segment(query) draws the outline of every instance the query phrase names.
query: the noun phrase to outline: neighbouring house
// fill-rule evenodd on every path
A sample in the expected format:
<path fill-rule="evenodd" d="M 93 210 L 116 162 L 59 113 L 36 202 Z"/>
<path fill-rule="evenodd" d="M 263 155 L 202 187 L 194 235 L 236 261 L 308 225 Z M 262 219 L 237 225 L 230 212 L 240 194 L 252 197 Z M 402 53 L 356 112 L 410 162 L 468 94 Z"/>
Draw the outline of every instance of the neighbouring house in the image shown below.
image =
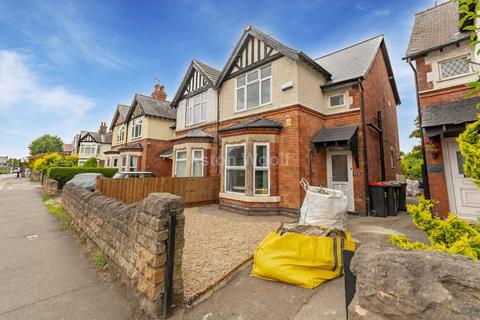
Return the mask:
<path fill-rule="evenodd" d="M 130 106 L 118 104 L 111 123 L 109 129 L 112 133 L 112 140 L 111 149 L 105 152 L 106 162 L 105 166 L 113 168 L 120 168 L 121 158 L 119 148 L 125 145 L 127 137 L 127 132 L 126 134 L 127 127 L 125 121 Z"/>
<path fill-rule="evenodd" d="M 475 121 L 479 111 L 475 107 L 480 101 L 480 97 L 467 98 L 467 93 L 472 89 L 466 85 L 473 81 L 478 81 L 480 68 L 478 64 L 480 60 L 476 53 L 477 47 L 469 46 L 471 32 L 459 30 L 459 22 L 458 3 L 448 1 L 416 14 L 405 58 L 412 66 L 415 73 L 419 106 L 419 115 L 423 136 L 422 145 L 425 151 L 426 169 L 423 180 L 427 181 L 430 197 L 439 201 L 433 211 L 440 216 L 446 216 L 448 211 L 454 212 L 463 218 L 474 220 L 480 217 L 480 192 L 473 182 L 463 175 L 463 159 L 455 139 L 464 129 L 466 124 Z"/>
<path fill-rule="evenodd" d="M 192 60 L 172 102 L 172 106 L 176 108 L 177 113 L 175 137 L 173 143 L 173 148 L 165 153 L 164 157 L 172 157 L 173 161 L 172 176 L 181 177 L 218 176 L 216 161 L 218 149 L 217 145 L 218 141 L 218 102 L 217 98 L 218 94 L 214 86 L 221 71 L 197 60 Z"/>
<path fill-rule="evenodd" d="M 113 120 L 111 126 L 114 132 L 114 139 L 112 145 L 113 150 L 106 154 L 111 160 L 109 165 L 113 167 L 115 159 L 119 159 L 117 165 L 120 171 L 148 171 L 152 172 L 157 176 L 170 176 L 172 171 L 172 161 L 169 157 L 162 156 L 172 148 L 176 116 L 176 110 L 170 106 L 170 102 L 166 101 L 167 96 L 163 85 L 156 84 L 151 96 L 136 94 L 128 110 L 124 116 L 121 114 L 126 110 L 122 107 L 117 109 Z"/>
<path fill-rule="evenodd" d="M 0 156 L 0 168 L 6 168 L 8 165 L 8 156 Z"/>
<path fill-rule="evenodd" d="M 72 144 L 63 144 L 62 149 L 62 153 L 65 155 L 71 155 L 72 153 Z"/>
<path fill-rule="evenodd" d="M 89 131 L 81 131 L 79 137 L 77 146 L 78 158 L 78 165 L 83 165 L 89 158 L 94 157 L 97 159 L 98 166 L 104 167 L 106 158 L 104 152 L 110 150 L 112 141 L 112 132 L 107 132 L 107 127 L 106 122 L 101 122 L 99 130 L 97 132 Z"/>
<path fill-rule="evenodd" d="M 172 103 L 177 107 L 177 123 L 173 157 L 174 161 L 173 176 L 220 175 L 221 187 L 219 198 L 221 207 L 253 213 L 280 212 L 298 213 L 305 193 L 298 183 L 304 177 L 313 185 L 342 189 L 348 196 L 350 212 L 369 212 L 367 184 L 371 181 L 393 180 L 400 171 L 396 108 L 400 101 L 383 36 L 377 36 L 314 60 L 302 52 L 290 48 L 255 28 L 247 27 L 221 72 L 196 60 L 192 62 Z M 200 159 L 206 160 L 202 166 Z"/>

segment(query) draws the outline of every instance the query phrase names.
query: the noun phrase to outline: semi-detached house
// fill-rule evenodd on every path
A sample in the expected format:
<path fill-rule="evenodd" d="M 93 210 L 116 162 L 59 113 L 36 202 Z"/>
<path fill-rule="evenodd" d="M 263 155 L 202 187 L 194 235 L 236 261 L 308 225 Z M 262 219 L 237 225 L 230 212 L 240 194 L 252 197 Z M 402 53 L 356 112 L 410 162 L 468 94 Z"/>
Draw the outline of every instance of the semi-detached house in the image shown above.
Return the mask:
<path fill-rule="evenodd" d="M 384 38 L 380 35 L 316 59 L 311 58 L 301 51 L 293 49 L 252 27 L 248 27 L 243 33 L 223 69 L 220 71 L 196 60 L 192 61 L 172 103 L 177 109 L 177 124 L 174 143 L 172 176 L 206 176 L 217 175 L 221 176 L 220 205 L 227 208 L 249 212 L 297 212 L 305 193 L 298 183 L 302 177 L 314 184 L 343 190 L 349 198 L 349 210 L 353 212 L 365 212 L 369 211 L 367 186 L 370 181 L 393 180 L 400 171 L 399 150 L 396 109 L 400 102 Z"/>
<path fill-rule="evenodd" d="M 478 81 L 480 73 L 480 60 L 476 52 L 479 48 L 470 46 L 470 32 L 459 29 L 458 3 L 448 1 L 418 13 L 417 12 L 405 58 L 412 66 L 415 72 L 419 105 L 419 116 L 423 133 L 423 146 L 428 146 L 425 153 L 426 167 L 424 178 L 431 197 L 438 201 L 432 211 L 441 216 L 446 216 L 449 210 L 465 219 L 476 220 L 480 217 L 480 192 L 471 179 L 465 177 L 463 170 L 463 158 L 455 138 L 464 130 L 466 125 L 476 120 L 479 112 L 476 106 L 480 101 L 479 97 L 467 97 L 471 87 L 467 86 L 469 82 Z"/>

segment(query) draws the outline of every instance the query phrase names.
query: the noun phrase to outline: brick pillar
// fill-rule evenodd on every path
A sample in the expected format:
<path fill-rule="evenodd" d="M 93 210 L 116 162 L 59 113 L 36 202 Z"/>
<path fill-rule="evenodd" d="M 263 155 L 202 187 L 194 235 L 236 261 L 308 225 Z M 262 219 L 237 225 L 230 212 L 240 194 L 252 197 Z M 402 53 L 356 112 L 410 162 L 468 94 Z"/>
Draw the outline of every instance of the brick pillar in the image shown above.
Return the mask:
<path fill-rule="evenodd" d="M 138 273 L 138 279 L 137 288 L 140 293 L 140 308 L 154 318 L 162 315 L 163 311 L 163 299 L 166 264 L 167 264 L 167 241 L 169 236 L 168 231 L 168 216 L 171 211 L 175 211 L 177 216 L 177 220 L 174 262 L 173 291 L 173 303 L 177 306 L 183 303 L 183 298 L 182 256 L 184 243 L 184 216 L 183 212 L 184 204 L 182 198 L 168 193 L 152 193 L 145 199 L 140 202 L 137 208 L 136 223 L 137 242 L 136 247 L 136 253 L 138 257 L 135 268 Z"/>
<path fill-rule="evenodd" d="M 430 191 L 430 195 L 432 200 L 436 200 L 438 203 L 434 206 L 432 210 L 434 214 L 444 217 L 448 216 L 449 206 L 449 202 L 448 193 L 445 175 L 445 170 L 449 170 L 445 166 L 442 152 L 438 153 L 435 159 L 433 157 L 431 152 L 427 151 L 426 152 L 427 171 L 430 166 L 430 170 L 428 172 L 428 176 Z M 440 148 L 444 148 L 443 147 L 440 140 L 437 141 L 440 143 Z M 440 171 L 434 170 L 439 168 L 441 169 Z"/>

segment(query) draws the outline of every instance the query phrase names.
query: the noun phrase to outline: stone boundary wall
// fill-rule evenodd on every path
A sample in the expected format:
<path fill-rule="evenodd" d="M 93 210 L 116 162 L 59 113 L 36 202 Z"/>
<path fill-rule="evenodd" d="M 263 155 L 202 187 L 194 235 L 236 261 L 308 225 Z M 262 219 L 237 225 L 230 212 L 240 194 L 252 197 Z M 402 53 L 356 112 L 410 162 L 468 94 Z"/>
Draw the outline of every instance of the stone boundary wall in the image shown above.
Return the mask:
<path fill-rule="evenodd" d="M 182 257 L 184 242 L 184 216 L 183 212 L 184 204 L 180 197 L 166 193 L 153 193 L 138 203 L 126 204 L 115 199 L 103 196 L 99 191 L 91 192 L 78 186 L 66 185 L 63 190 L 62 199 L 62 206 L 70 215 L 79 233 L 84 235 L 100 249 L 108 260 L 119 272 L 121 282 L 125 284 L 130 295 L 138 300 L 140 309 L 153 318 L 161 316 L 163 312 L 163 303 L 164 281 L 167 257 L 168 217 L 170 211 L 176 211 L 177 215 L 176 240 L 175 244 L 173 290 L 173 304 L 177 306 L 183 303 Z"/>
<path fill-rule="evenodd" d="M 52 179 L 45 179 L 42 187 L 43 191 L 43 192 L 49 196 L 56 196 L 58 192 L 58 183 L 56 180 Z"/>
<path fill-rule="evenodd" d="M 435 251 L 403 250 L 384 243 L 374 243 L 363 244 L 356 252 L 351 263 L 351 270 L 356 276 L 356 294 L 349 306 L 349 320 L 408 320 L 412 319 L 423 320 L 480 319 L 480 261 L 474 261 L 464 256 Z"/>

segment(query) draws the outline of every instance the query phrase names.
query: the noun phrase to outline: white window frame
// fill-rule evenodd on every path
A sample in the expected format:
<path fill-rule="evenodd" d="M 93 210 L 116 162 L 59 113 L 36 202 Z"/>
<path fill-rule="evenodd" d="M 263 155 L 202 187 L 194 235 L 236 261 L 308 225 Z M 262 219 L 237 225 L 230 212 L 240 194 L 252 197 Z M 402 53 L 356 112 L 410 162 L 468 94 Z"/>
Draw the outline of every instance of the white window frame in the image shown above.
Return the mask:
<path fill-rule="evenodd" d="M 346 105 L 346 93 L 344 92 L 340 92 L 342 93 L 329 94 L 327 97 L 327 101 L 329 109 L 330 108 L 338 108 L 345 107 Z M 343 104 L 339 105 L 336 105 L 332 106 L 331 103 L 331 98 L 334 97 L 339 96 L 342 95 L 343 97 Z"/>
<path fill-rule="evenodd" d="M 137 118 L 132 120 L 132 129 L 131 138 L 133 139 L 140 138 L 142 135 L 143 118 Z"/>
<path fill-rule="evenodd" d="M 178 177 L 177 172 L 178 174 L 178 161 L 187 162 L 188 158 L 188 154 L 187 150 L 177 150 L 175 153 L 175 177 Z M 184 153 L 186 154 L 184 159 L 179 159 L 178 156 L 179 153 Z M 185 172 L 185 176 L 183 177 L 188 177 L 187 172 Z M 187 165 L 185 165 L 185 169 L 187 169 Z"/>
<path fill-rule="evenodd" d="M 204 175 L 204 162 L 203 164 L 204 158 L 204 150 L 202 149 L 192 149 L 191 152 L 191 177 L 203 177 Z M 201 175 L 199 176 L 194 176 L 194 171 L 193 169 L 195 160 L 196 161 L 200 161 L 201 163 Z M 201 152 L 201 156 L 200 158 L 196 158 L 194 157 L 195 153 L 195 151 L 199 151 Z"/>
<path fill-rule="evenodd" d="M 134 155 L 131 155 L 130 157 L 129 155 L 128 164 L 127 163 L 128 170 L 126 171 L 130 172 L 134 172 L 138 171 L 138 163 L 139 157 Z M 131 163 L 132 161 L 132 157 L 133 158 L 137 159 L 135 161 L 135 165 L 134 170 L 130 170 L 132 169 Z"/>
<path fill-rule="evenodd" d="M 119 159 L 118 157 L 114 157 L 113 159 L 112 157 L 112 167 L 115 168 L 119 167 Z"/>
<path fill-rule="evenodd" d="M 472 67 L 470 63 L 468 63 L 468 59 L 471 57 L 467 54 L 468 55 L 462 55 L 442 60 L 437 62 L 438 68 L 439 80 L 448 80 L 469 75 L 473 73 Z M 467 60 L 468 68 L 469 68 L 469 72 L 462 74 L 452 76 L 448 77 L 443 77 L 442 72 L 442 64 L 451 61 L 456 60 L 458 59 L 463 59 Z"/>
<path fill-rule="evenodd" d="M 271 64 L 269 64 L 258 68 L 244 73 L 236 78 L 235 81 L 234 95 L 235 103 L 235 112 L 242 112 L 253 109 L 261 107 L 272 103 L 273 98 L 272 85 L 272 79 L 273 69 Z M 259 105 L 253 107 L 247 108 L 247 86 L 258 82 L 259 84 Z M 262 88 L 261 83 L 266 80 L 270 80 L 270 98 L 268 102 L 261 103 L 262 92 Z M 243 109 L 238 109 L 238 91 L 243 88 L 244 92 L 244 105 Z M 270 75 L 264 78 L 261 78 L 261 70 L 266 68 L 270 66 Z M 257 71 L 257 79 L 249 82 L 247 80 L 249 75 Z M 238 84 L 238 79 L 245 76 L 245 84 L 239 87 Z"/>
<path fill-rule="evenodd" d="M 225 193 L 238 194 L 246 194 L 247 182 L 246 180 L 245 183 L 245 188 L 244 192 L 242 192 L 228 191 L 226 187 L 227 183 L 227 171 L 230 170 L 244 170 L 245 172 L 245 180 L 247 177 L 247 166 L 246 159 L 247 148 L 245 143 L 241 143 L 243 144 L 226 144 L 225 146 L 224 177 L 224 188 L 223 188 Z M 237 147 L 241 145 L 244 149 L 244 161 L 243 166 L 228 166 L 228 148 L 231 147 Z"/>
<path fill-rule="evenodd" d="M 117 131 L 117 142 L 121 142 L 123 141 L 124 133 L 124 127 L 123 125 L 119 127 Z"/>
<path fill-rule="evenodd" d="M 126 170 L 128 166 L 128 158 L 126 155 L 121 157 L 120 167 L 122 172 L 126 172 L 128 170 Z"/>
<path fill-rule="evenodd" d="M 270 143 L 266 143 L 262 142 L 263 143 L 254 143 L 253 146 L 254 150 L 253 151 L 253 195 L 259 197 L 270 196 L 271 187 L 270 172 Z M 265 194 L 256 194 L 255 175 L 255 174 L 257 170 L 259 171 L 263 171 L 267 170 L 268 178 L 268 192 Z M 257 165 L 257 146 L 266 146 L 267 158 L 267 165 L 266 167 L 258 166 Z"/>
<path fill-rule="evenodd" d="M 189 126 L 198 124 L 207 121 L 208 106 L 208 102 L 207 91 L 205 91 L 198 94 L 187 99 L 186 98 L 185 105 L 185 120 L 186 126 Z M 200 114 L 199 119 L 201 119 L 197 122 L 194 121 L 195 117 L 194 114 L 196 105 L 197 106 L 199 106 L 199 110 Z M 195 103 L 195 98 L 200 96 L 200 102 L 196 104 Z M 205 113 L 205 118 L 202 118 L 203 113 L 202 110 L 204 106 L 206 108 Z M 188 119 L 188 110 L 191 109 L 191 119 Z M 191 101 L 191 106 L 190 104 Z"/>
<path fill-rule="evenodd" d="M 106 160 L 106 167 L 110 167 L 110 161 L 111 161 L 110 157 L 107 157 Z"/>

